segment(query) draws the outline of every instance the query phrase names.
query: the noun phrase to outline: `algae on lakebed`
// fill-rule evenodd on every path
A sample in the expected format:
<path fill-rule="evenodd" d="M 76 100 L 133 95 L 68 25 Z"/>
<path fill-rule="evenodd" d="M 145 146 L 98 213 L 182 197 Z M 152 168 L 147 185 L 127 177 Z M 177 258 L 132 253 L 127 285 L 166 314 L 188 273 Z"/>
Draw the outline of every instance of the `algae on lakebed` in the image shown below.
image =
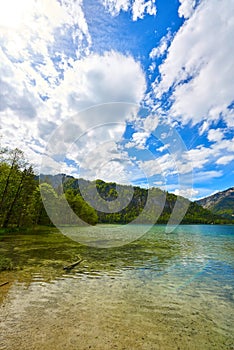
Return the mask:
<path fill-rule="evenodd" d="M 90 349 L 101 350 L 119 349 L 150 350 L 188 350 L 233 350 L 233 316 L 230 312 L 233 305 L 233 256 L 231 251 L 225 248 L 233 243 L 233 227 L 217 227 L 213 226 L 181 226 L 174 234 L 166 234 L 164 227 L 156 226 L 139 240 L 118 248 L 99 249 L 88 247 L 72 241 L 53 228 L 38 229 L 36 232 L 12 233 L 12 237 L 5 235 L 0 237 L 0 246 L 14 258 L 15 263 L 21 263 L 22 270 L 6 271 L 0 274 L 5 282 L 9 279 L 10 283 L 0 288 L 7 296 L 0 305 L 2 320 L 0 327 L 2 349 L 69 350 L 86 350 Z M 78 254 L 85 260 L 68 274 L 62 267 L 73 260 Z"/>
<path fill-rule="evenodd" d="M 11 259 L 3 256 L 0 256 L 0 272 L 3 271 L 8 271 L 13 270 L 13 263 Z"/>
<path fill-rule="evenodd" d="M 0 232 L 0 255 L 5 259 L 9 259 L 13 268 L 18 272 L 23 272 L 19 275 L 23 276 L 29 272 L 35 273 L 40 272 L 48 280 L 48 271 L 50 271 L 51 279 L 64 273 L 63 266 L 75 261 L 79 255 L 86 261 L 79 266 L 79 270 L 85 269 L 97 271 L 113 271 L 120 268 L 128 268 L 132 266 L 139 266 L 144 265 L 153 260 L 157 259 L 161 262 L 169 260 L 178 253 L 178 244 L 174 241 L 167 240 L 163 242 L 152 241 L 146 237 L 118 248 L 97 248 L 86 246 L 74 241 L 60 233 L 58 229 L 51 227 L 37 227 L 30 230 L 6 232 Z M 83 228 L 77 228 L 78 230 Z"/>
<path fill-rule="evenodd" d="M 41 227 L 29 230 L 14 232 L 1 233 L 1 244 L 0 251 L 1 255 L 11 259 L 15 269 L 20 270 L 28 267 L 48 265 L 55 266 L 61 266 L 63 262 L 70 258 L 72 254 L 77 248 L 78 244 L 66 238 L 55 228 Z"/>

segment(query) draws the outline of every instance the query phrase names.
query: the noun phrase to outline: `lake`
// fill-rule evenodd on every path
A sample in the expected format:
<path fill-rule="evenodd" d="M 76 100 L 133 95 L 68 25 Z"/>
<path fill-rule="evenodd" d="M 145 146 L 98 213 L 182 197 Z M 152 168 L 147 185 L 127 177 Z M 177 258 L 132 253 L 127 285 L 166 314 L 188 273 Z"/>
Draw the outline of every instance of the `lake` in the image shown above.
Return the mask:
<path fill-rule="evenodd" d="M 20 266 L 16 271 L 0 273 L 0 282 L 9 281 L 7 285 L 0 288 L 2 294 L 0 308 L 0 349 L 34 350 L 89 350 L 145 350 L 230 350 L 234 349 L 233 327 L 234 323 L 233 311 L 234 233 L 234 226 L 198 225 L 181 225 L 172 233 L 165 233 L 165 226 L 155 226 L 138 240 L 121 247 L 103 248 L 88 247 L 74 242 L 54 231 L 41 233 L 13 234 L 0 240 L 2 252 L 12 254 Z M 69 273 L 61 269 L 65 262 L 74 261 L 77 253 L 85 260 Z M 129 230 L 134 230 L 134 226 L 129 225 Z"/>

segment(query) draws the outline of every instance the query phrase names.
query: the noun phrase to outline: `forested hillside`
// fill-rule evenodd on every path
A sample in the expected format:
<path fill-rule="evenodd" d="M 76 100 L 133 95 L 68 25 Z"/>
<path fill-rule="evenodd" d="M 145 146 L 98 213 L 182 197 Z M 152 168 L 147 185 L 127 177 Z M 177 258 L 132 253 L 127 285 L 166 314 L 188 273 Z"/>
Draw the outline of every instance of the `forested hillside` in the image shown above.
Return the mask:
<path fill-rule="evenodd" d="M 39 184 L 39 181 L 30 165 L 26 161 L 22 151 L 18 149 L 11 150 L 5 149 L 1 149 L 0 156 L 0 227 L 6 228 L 10 226 L 18 227 L 36 225 L 52 225 L 45 209 L 41 196 L 42 191 L 45 199 L 49 199 L 56 207 L 56 211 L 61 224 L 71 223 L 70 217 L 63 212 L 61 212 L 65 198 L 75 213 L 83 220 L 93 225 L 99 221 L 96 213 L 83 199 L 79 194 L 75 194 L 74 191 L 68 189 L 64 194 L 61 190 L 56 192 L 52 185 L 47 182 Z"/>
<path fill-rule="evenodd" d="M 113 213 L 108 213 L 108 202 L 110 203 L 117 198 L 116 183 L 107 183 L 101 180 L 92 181 L 79 180 L 69 177 L 63 179 L 65 190 L 72 189 L 76 194 L 80 194 L 79 185 L 79 181 L 86 182 L 84 187 L 88 188 L 96 187 L 99 194 L 106 202 L 107 208 L 106 212 L 97 211 L 98 217 L 100 223 L 119 223 L 123 224 L 128 223 L 135 219 L 142 212 L 148 196 L 150 196 L 150 208 L 152 209 L 147 212 L 147 216 L 143 217 L 143 223 L 152 222 L 152 216 L 155 216 L 159 210 L 161 213 L 156 223 L 160 224 L 166 224 L 168 221 L 177 199 L 176 195 L 166 192 L 166 193 L 156 187 L 148 190 L 140 187 L 133 187 L 133 196 L 129 204 L 121 211 Z M 183 224 L 189 224 L 193 223 L 200 224 L 208 224 L 215 223 L 220 224 L 229 223 L 230 221 L 220 217 L 221 216 L 216 215 L 194 202 L 185 199 L 183 200 L 188 201 L 188 210 L 182 221 Z M 128 196 L 129 186 L 122 186 L 118 185 L 118 189 L 125 194 L 126 198 Z M 161 205 L 160 201 L 164 201 L 166 195 L 166 200 L 162 212 L 161 211 Z M 99 200 L 97 195 L 96 202 Z M 53 178 L 54 183 L 57 182 Z"/>
<path fill-rule="evenodd" d="M 56 222 L 60 224 L 76 224 L 72 211 L 81 219 L 89 224 L 106 223 L 125 224 L 130 222 L 139 217 L 139 223 L 150 223 L 167 224 L 177 199 L 175 195 L 161 190 L 157 188 L 153 188 L 148 190 L 139 187 L 125 186 L 118 185 L 114 183 L 107 183 L 101 180 L 89 181 L 82 179 L 78 180 L 72 177 L 62 174 L 54 176 L 50 175 L 42 175 L 41 180 L 39 185 L 39 178 L 35 174 L 31 165 L 26 162 L 22 151 L 18 149 L 11 150 L 5 149 L 1 149 L 0 157 L 0 226 L 4 228 L 11 226 L 20 227 L 34 225 L 52 225 L 46 211 L 40 194 L 43 193 L 44 202 L 48 201 L 50 206 L 55 206 Z M 200 206 L 196 203 L 190 202 L 186 199 L 182 199 L 188 202 L 188 210 L 181 223 L 187 224 L 194 223 L 199 224 L 203 223 L 208 224 L 215 223 L 222 224 L 232 222 L 229 220 L 221 217 Z M 102 210 L 97 210 L 83 199 L 84 189 L 88 192 L 94 193 L 93 198 L 93 203 L 102 203 Z M 121 192 L 123 198 L 127 199 L 127 205 L 122 206 L 116 188 Z M 64 204 L 67 200 L 72 210 L 66 212 Z M 147 203 L 148 210 L 144 211 L 145 204 Z M 83 191 L 81 194 L 80 187 L 82 183 Z"/>
<path fill-rule="evenodd" d="M 214 213 L 230 219 L 234 219 L 234 187 L 233 187 L 223 191 L 221 191 L 197 201 L 197 203 L 207 209 L 208 209 Z"/>

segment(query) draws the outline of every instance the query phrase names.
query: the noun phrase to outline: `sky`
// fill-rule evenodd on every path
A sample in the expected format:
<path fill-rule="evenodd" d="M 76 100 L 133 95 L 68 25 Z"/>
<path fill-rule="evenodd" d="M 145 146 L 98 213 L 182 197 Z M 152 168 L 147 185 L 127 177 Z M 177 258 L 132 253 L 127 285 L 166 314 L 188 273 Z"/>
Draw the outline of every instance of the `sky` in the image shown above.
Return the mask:
<path fill-rule="evenodd" d="M 22 149 L 37 173 L 63 173 L 92 180 L 97 179 L 141 186 L 146 188 L 154 186 L 191 199 L 197 199 L 234 186 L 234 137 L 233 133 L 234 123 L 234 0 L 74 0 L 0 0 L 0 145 Z"/>

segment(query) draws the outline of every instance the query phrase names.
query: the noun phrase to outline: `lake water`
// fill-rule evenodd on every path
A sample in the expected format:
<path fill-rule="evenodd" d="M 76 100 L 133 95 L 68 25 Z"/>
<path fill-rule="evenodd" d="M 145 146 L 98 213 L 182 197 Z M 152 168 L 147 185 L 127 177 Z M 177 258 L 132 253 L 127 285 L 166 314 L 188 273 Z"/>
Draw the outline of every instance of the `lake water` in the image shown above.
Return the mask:
<path fill-rule="evenodd" d="M 159 350 L 223 350 L 234 350 L 233 328 L 234 324 L 233 310 L 234 234 L 234 226 L 199 225 L 189 226 L 178 226 L 174 233 L 166 234 L 164 226 L 155 226 L 139 240 L 119 248 L 101 249 L 77 245 L 77 251 L 85 260 L 69 273 L 63 273 L 56 263 L 58 248 L 52 253 L 56 262 L 46 256 L 47 265 L 36 263 L 40 266 L 24 275 L 21 271 L 15 272 L 10 284 L 0 288 L 8 288 L 0 306 L 0 349 L 34 350 L 84 350 L 88 349 L 101 350 Z M 30 257 L 37 256 L 37 249 L 42 248 L 39 242 L 35 242 L 34 251 Z M 4 278 L 11 278 L 5 273 Z M 50 271 L 49 277 L 45 267 Z M 134 230 L 134 226 L 129 228 Z"/>

